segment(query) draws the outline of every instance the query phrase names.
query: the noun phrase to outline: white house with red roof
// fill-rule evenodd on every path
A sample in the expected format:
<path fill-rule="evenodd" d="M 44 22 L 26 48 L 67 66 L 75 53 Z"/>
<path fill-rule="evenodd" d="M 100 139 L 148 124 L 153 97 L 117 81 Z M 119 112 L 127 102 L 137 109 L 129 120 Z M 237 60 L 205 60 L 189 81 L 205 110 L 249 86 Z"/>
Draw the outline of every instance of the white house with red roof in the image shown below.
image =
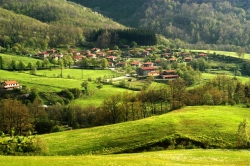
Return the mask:
<path fill-rule="evenodd" d="M 20 84 L 16 81 L 14 80 L 10 80 L 12 81 L 5 81 L 1 83 L 1 87 L 4 89 L 11 90 L 17 88 L 21 88 Z"/>

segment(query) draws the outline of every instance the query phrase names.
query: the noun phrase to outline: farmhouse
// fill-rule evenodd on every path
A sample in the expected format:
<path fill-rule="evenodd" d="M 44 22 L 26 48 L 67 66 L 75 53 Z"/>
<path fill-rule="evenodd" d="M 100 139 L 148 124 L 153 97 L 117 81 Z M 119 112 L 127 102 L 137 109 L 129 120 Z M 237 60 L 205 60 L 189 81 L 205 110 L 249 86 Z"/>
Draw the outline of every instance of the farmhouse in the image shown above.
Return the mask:
<path fill-rule="evenodd" d="M 120 62 L 116 64 L 118 68 L 119 67 L 125 67 L 126 66 L 126 62 Z"/>
<path fill-rule="evenodd" d="M 178 73 L 177 75 L 175 71 L 176 70 L 165 70 L 164 72 L 163 70 L 160 76 L 160 78 L 169 80 L 174 79 L 180 78 L 179 77 Z"/>
<path fill-rule="evenodd" d="M 150 52 L 145 50 L 145 52 L 144 50 L 141 54 L 141 56 L 145 57 L 149 55 L 150 53 Z"/>
<path fill-rule="evenodd" d="M 191 57 L 188 57 L 184 58 L 185 63 L 186 62 L 188 62 L 192 61 L 192 58 Z"/>
<path fill-rule="evenodd" d="M 156 78 L 157 77 L 161 74 L 160 73 L 159 71 L 150 71 L 152 72 L 148 72 L 147 76 L 151 76 L 152 78 L 152 76 Z"/>
<path fill-rule="evenodd" d="M 148 66 L 150 67 L 145 67 L 139 68 L 139 75 L 144 75 L 144 76 L 148 74 L 149 72 L 156 71 L 156 67 L 154 66 Z"/>
<path fill-rule="evenodd" d="M 151 62 L 145 62 L 144 64 L 143 62 L 143 67 L 148 67 L 153 66 L 153 63 Z"/>
<path fill-rule="evenodd" d="M 3 89 L 10 90 L 17 88 L 21 88 L 21 87 L 17 81 L 13 80 L 14 81 L 5 81 L 1 83 L 1 86 Z"/>
<path fill-rule="evenodd" d="M 132 66 L 139 67 L 140 66 L 140 62 L 136 61 L 132 62 L 129 64 Z"/>

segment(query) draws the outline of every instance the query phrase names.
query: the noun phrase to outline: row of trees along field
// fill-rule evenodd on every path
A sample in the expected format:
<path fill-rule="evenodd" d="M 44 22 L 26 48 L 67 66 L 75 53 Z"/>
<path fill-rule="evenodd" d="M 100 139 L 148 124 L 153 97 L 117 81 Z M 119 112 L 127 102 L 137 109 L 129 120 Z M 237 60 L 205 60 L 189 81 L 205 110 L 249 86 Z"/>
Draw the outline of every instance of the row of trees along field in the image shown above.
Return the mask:
<path fill-rule="evenodd" d="M 21 71 L 28 70 L 43 69 L 62 68 L 69 68 L 73 65 L 76 64 L 80 67 L 83 68 L 90 68 L 94 69 L 96 68 L 100 68 L 104 69 L 104 68 L 108 67 L 108 63 L 107 59 L 104 58 L 100 60 L 98 60 L 94 58 L 90 59 L 86 58 L 85 57 L 82 61 L 75 63 L 70 55 L 66 55 L 58 60 L 56 60 L 53 58 L 52 58 L 41 60 L 36 61 L 36 63 L 30 62 L 26 63 L 22 61 L 17 61 L 11 58 L 5 58 L 1 56 L 0 57 L 0 69 L 3 70 Z"/>
<path fill-rule="evenodd" d="M 145 118 L 154 115 L 159 115 L 184 106 L 207 105 L 224 105 L 245 104 L 249 107 L 250 99 L 250 83 L 242 83 L 236 79 L 223 75 L 218 75 L 217 77 L 196 88 L 187 89 L 186 83 L 183 79 L 179 79 L 171 81 L 166 85 L 154 87 L 137 92 L 132 93 L 127 91 L 122 94 L 116 94 L 108 98 L 105 98 L 100 106 L 93 106 L 83 107 L 70 104 L 66 105 L 58 103 L 48 107 L 42 107 L 42 103 L 37 94 L 35 93 L 29 97 L 30 102 L 25 101 L 26 105 L 15 99 L 4 99 L 0 101 L 1 108 L 0 113 L 1 131 L 8 133 L 12 127 L 20 134 L 29 130 L 33 131 L 34 130 L 40 133 L 45 133 L 64 130 L 59 126 L 66 125 L 76 128 L 80 128 L 111 124 Z M 77 95 L 80 96 L 81 90 L 78 89 L 77 91 L 67 90 L 66 89 L 59 93 L 65 97 Z"/>

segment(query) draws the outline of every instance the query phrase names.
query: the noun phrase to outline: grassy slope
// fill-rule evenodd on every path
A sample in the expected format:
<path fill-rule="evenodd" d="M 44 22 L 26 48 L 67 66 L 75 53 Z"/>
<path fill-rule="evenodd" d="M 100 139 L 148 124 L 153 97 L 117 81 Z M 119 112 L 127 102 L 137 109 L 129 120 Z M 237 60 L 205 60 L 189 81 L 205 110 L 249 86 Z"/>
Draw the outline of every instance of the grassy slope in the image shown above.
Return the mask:
<path fill-rule="evenodd" d="M 4 60 L 10 62 L 13 60 L 15 60 L 17 63 L 21 61 L 25 63 L 27 65 L 30 61 L 33 65 L 34 64 L 38 61 L 40 61 L 42 64 L 42 60 L 33 58 L 31 57 L 14 55 L 4 54 L 0 54 L 1 58 L 2 56 Z"/>
<path fill-rule="evenodd" d="M 214 53 L 223 55 L 235 57 L 239 58 L 239 57 L 236 52 L 221 51 L 213 50 L 209 50 L 209 53 L 212 54 Z M 208 53 L 208 50 L 192 50 L 190 51 L 197 52 L 201 52 Z M 244 59 L 250 59 L 250 54 L 245 53 L 247 54 L 244 55 Z"/>
<path fill-rule="evenodd" d="M 0 165 L 9 166 L 17 165 L 22 166 L 38 166 L 46 166 L 48 165 L 53 166 L 57 165 L 64 166 L 72 165 L 97 166 L 101 166 L 105 165 L 114 166 L 120 165 L 127 166 L 147 166 L 151 165 L 156 166 L 161 166 L 172 165 L 170 166 L 179 165 L 177 166 L 184 165 L 182 166 L 205 165 L 217 166 L 224 165 L 240 165 L 242 166 L 250 164 L 249 158 L 250 152 L 248 151 L 239 151 L 217 150 L 170 150 L 172 151 L 149 152 L 145 153 L 131 154 L 107 155 L 103 156 L 59 156 L 47 157 L 39 156 L 41 157 L 28 156 L 24 157 L 16 156 L 0 156 Z"/>
<path fill-rule="evenodd" d="M 61 71 L 57 69 L 54 70 L 37 70 L 37 76 L 31 75 L 30 76 L 29 71 L 21 72 L 16 72 L 10 71 L 0 70 L 0 79 L 5 80 L 17 80 L 22 86 L 26 86 L 30 88 L 34 88 L 41 92 L 57 92 L 67 88 L 78 88 L 82 89 L 81 84 L 84 80 L 86 80 L 90 77 L 92 78 L 92 82 L 89 82 L 89 86 L 90 96 L 84 96 L 80 98 L 73 101 L 74 104 L 79 105 L 97 105 L 101 104 L 104 98 L 118 93 L 122 93 L 128 89 L 124 89 L 110 85 L 103 85 L 103 88 L 100 89 L 96 88 L 97 84 L 94 82 L 96 78 L 101 77 L 107 76 L 108 78 L 112 76 L 116 76 L 116 73 L 110 70 L 83 70 L 83 80 L 82 77 L 82 70 L 78 69 L 63 69 L 63 74 L 64 78 L 54 78 L 54 75 L 57 76 L 59 75 Z M 68 79 L 67 76 L 68 74 L 76 79 Z"/>
<path fill-rule="evenodd" d="M 106 154 L 122 152 L 123 151 L 136 149 L 142 147 L 146 147 L 159 142 L 163 141 L 168 137 L 174 134 L 178 134 L 182 136 L 205 144 L 206 142 L 210 146 L 214 146 L 229 147 L 234 145 L 235 141 L 235 134 L 239 124 L 243 118 L 250 118 L 249 109 L 229 106 L 218 106 L 214 107 L 208 106 L 199 106 L 195 107 L 187 107 L 183 109 L 177 110 L 164 115 L 151 117 L 149 118 L 137 121 L 122 123 L 118 124 L 92 128 L 68 131 L 66 132 L 49 134 L 40 136 L 48 145 L 50 154 L 67 155 L 92 154 Z"/>

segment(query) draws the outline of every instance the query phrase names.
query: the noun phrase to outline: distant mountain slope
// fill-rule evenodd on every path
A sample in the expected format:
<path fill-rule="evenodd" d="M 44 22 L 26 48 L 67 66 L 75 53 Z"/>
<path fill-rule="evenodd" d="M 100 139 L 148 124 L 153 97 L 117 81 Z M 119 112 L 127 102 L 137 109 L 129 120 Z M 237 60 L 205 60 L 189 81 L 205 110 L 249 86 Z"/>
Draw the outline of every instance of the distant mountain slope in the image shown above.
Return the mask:
<path fill-rule="evenodd" d="M 124 26 L 115 22 L 108 18 L 96 12 L 94 12 L 90 9 L 74 3 L 63 0 L 38 0 L 40 1 L 32 0 L 0 0 L 0 21 L 1 25 L 0 34 L 0 50 L 10 51 L 13 46 L 16 46 L 15 53 L 20 54 L 24 54 L 28 51 L 23 48 L 33 48 L 44 49 L 49 47 L 72 46 L 81 45 L 84 41 L 89 32 L 95 29 L 106 28 L 112 28 L 117 29 L 124 28 Z"/>
<path fill-rule="evenodd" d="M 72 24 L 75 26 L 94 28 L 119 28 L 123 26 L 115 22 L 108 18 L 102 16 L 102 15 L 92 11 L 90 9 L 74 3 L 63 0 L 38 0 L 40 1 L 32 0 L 0 0 L 0 3 L 2 7 L 8 10 L 11 10 L 19 14 L 27 15 L 28 16 L 34 18 L 43 22 L 52 23 L 68 24 Z"/>
<path fill-rule="evenodd" d="M 216 45 L 248 46 L 250 43 L 250 2 L 245 0 L 178 0 L 174 1 L 170 0 L 140 0 L 135 2 L 134 0 L 120 0 L 115 2 L 111 0 L 91 0 L 93 1 L 85 0 L 71 0 L 91 8 L 108 16 L 115 19 L 115 20 L 128 26 L 143 27 L 154 29 L 157 33 L 161 33 L 168 38 L 177 38 L 189 43 L 218 44 Z"/>

